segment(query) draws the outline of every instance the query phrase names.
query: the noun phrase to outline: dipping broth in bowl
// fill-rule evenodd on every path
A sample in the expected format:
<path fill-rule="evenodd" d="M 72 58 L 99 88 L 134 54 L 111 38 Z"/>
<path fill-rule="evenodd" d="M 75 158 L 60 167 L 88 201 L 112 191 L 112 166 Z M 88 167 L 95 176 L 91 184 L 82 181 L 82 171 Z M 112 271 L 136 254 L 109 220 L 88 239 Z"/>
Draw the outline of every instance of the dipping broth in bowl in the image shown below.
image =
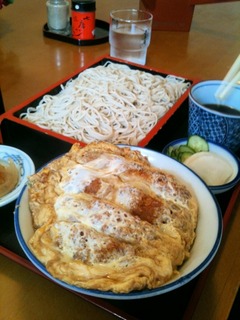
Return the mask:
<path fill-rule="evenodd" d="M 213 111 L 219 112 L 224 114 L 240 116 L 240 110 L 238 110 L 232 107 L 226 105 L 210 103 L 208 104 L 204 104 L 203 106 Z"/>
<path fill-rule="evenodd" d="M 233 152 L 238 152 L 240 148 L 240 139 L 239 135 L 240 129 L 240 85 L 235 85 L 233 86 L 229 95 L 222 101 L 218 101 L 215 95 L 217 91 L 222 83 L 220 80 L 209 80 L 200 82 L 192 86 L 189 93 L 189 104 L 188 127 L 188 135 L 190 136 L 195 134 L 205 138 L 206 139 L 220 144 L 228 148 Z"/>

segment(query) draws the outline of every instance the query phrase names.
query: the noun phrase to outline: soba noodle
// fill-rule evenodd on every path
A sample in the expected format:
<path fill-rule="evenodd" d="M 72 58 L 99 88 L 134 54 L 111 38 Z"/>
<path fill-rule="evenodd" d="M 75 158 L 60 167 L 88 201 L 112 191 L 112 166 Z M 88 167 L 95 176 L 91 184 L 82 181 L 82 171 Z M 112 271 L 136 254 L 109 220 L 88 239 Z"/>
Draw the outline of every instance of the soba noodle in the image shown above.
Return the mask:
<path fill-rule="evenodd" d="M 61 85 L 61 91 L 56 95 L 44 95 L 38 106 L 35 108 L 29 107 L 26 112 L 20 115 L 21 118 L 37 125 L 42 128 L 50 130 L 86 143 L 94 141 L 108 141 L 112 143 L 121 144 L 137 145 L 156 124 L 159 119 L 171 108 L 178 98 L 182 95 L 189 85 L 184 79 L 171 76 L 163 77 L 159 75 L 153 75 L 147 72 L 131 69 L 126 65 L 119 64 L 108 62 L 106 65 L 89 68 L 80 73 L 76 78 L 68 81 L 65 86 Z"/>

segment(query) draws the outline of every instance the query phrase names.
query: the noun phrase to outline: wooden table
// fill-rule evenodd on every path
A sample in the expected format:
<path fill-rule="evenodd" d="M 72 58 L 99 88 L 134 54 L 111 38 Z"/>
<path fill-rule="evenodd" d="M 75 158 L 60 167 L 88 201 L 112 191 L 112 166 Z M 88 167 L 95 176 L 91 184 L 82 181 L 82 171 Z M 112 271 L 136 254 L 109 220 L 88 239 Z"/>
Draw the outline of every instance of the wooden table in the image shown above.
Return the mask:
<path fill-rule="evenodd" d="M 101 56 L 109 53 L 109 44 L 105 43 L 100 45 L 80 47 L 43 37 L 42 28 L 46 21 L 45 4 L 42 0 L 28 1 L 21 0 L 1 10 L 0 15 L 0 82 L 5 108 L 9 109 L 33 96 L 88 63 Z M 239 53 L 240 41 L 240 22 L 239 17 L 240 3 L 239 2 L 216 4 L 196 6 L 190 32 L 179 32 L 153 31 L 152 40 L 148 51 L 147 64 L 160 70 L 190 78 L 209 79 L 222 79 Z M 115 315 L 110 314 L 36 274 L 28 270 L 5 257 L 0 255 L 0 320 L 11 319 L 17 320 L 44 319 L 116 319 Z M 240 284 L 240 202 L 238 198 L 231 215 L 220 249 L 211 266 L 203 292 L 193 316 L 193 320 L 202 319 L 226 319 Z M 97 14 L 98 19 L 106 16 L 102 5 Z"/>

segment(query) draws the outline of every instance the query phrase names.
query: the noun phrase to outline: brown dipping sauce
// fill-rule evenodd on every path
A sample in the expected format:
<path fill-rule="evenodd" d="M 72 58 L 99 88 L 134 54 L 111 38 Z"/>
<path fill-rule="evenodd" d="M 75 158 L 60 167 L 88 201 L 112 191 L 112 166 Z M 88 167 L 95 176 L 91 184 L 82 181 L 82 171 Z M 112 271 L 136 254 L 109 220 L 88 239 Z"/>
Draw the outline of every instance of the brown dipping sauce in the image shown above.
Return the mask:
<path fill-rule="evenodd" d="M 235 116 L 240 116 L 240 111 L 231 107 L 225 105 L 217 104 L 204 104 L 202 105 L 209 109 L 214 111 L 221 112 L 221 113 Z"/>
<path fill-rule="evenodd" d="M 19 173 L 17 168 L 12 159 L 9 159 L 8 162 L 5 162 L 1 161 L 0 166 L 0 198 L 4 196 L 13 190 L 17 184 L 19 180 Z"/>

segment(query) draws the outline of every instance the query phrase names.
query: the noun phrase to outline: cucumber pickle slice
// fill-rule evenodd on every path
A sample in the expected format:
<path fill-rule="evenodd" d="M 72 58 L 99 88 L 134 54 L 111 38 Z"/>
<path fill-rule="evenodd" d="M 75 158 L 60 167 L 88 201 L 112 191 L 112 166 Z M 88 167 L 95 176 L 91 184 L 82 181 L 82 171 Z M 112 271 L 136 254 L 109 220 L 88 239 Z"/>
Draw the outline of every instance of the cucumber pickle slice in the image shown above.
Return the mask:
<path fill-rule="evenodd" d="M 193 135 L 188 138 L 187 146 L 194 150 L 195 152 L 199 152 L 203 151 L 208 152 L 209 150 L 209 146 L 206 140 L 203 138 L 197 135 Z"/>
<path fill-rule="evenodd" d="M 203 138 L 197 135 L 193 135 L 188 138 L 187 143 L 188 144 L 178 146 L 178 147 L 169 146 L 167 150 L 167 155 L 183 163 L 188 158 L 195 153 L 204 151 L 207 152 L 209 151 L 209 146 L 207 141 Z"/>

